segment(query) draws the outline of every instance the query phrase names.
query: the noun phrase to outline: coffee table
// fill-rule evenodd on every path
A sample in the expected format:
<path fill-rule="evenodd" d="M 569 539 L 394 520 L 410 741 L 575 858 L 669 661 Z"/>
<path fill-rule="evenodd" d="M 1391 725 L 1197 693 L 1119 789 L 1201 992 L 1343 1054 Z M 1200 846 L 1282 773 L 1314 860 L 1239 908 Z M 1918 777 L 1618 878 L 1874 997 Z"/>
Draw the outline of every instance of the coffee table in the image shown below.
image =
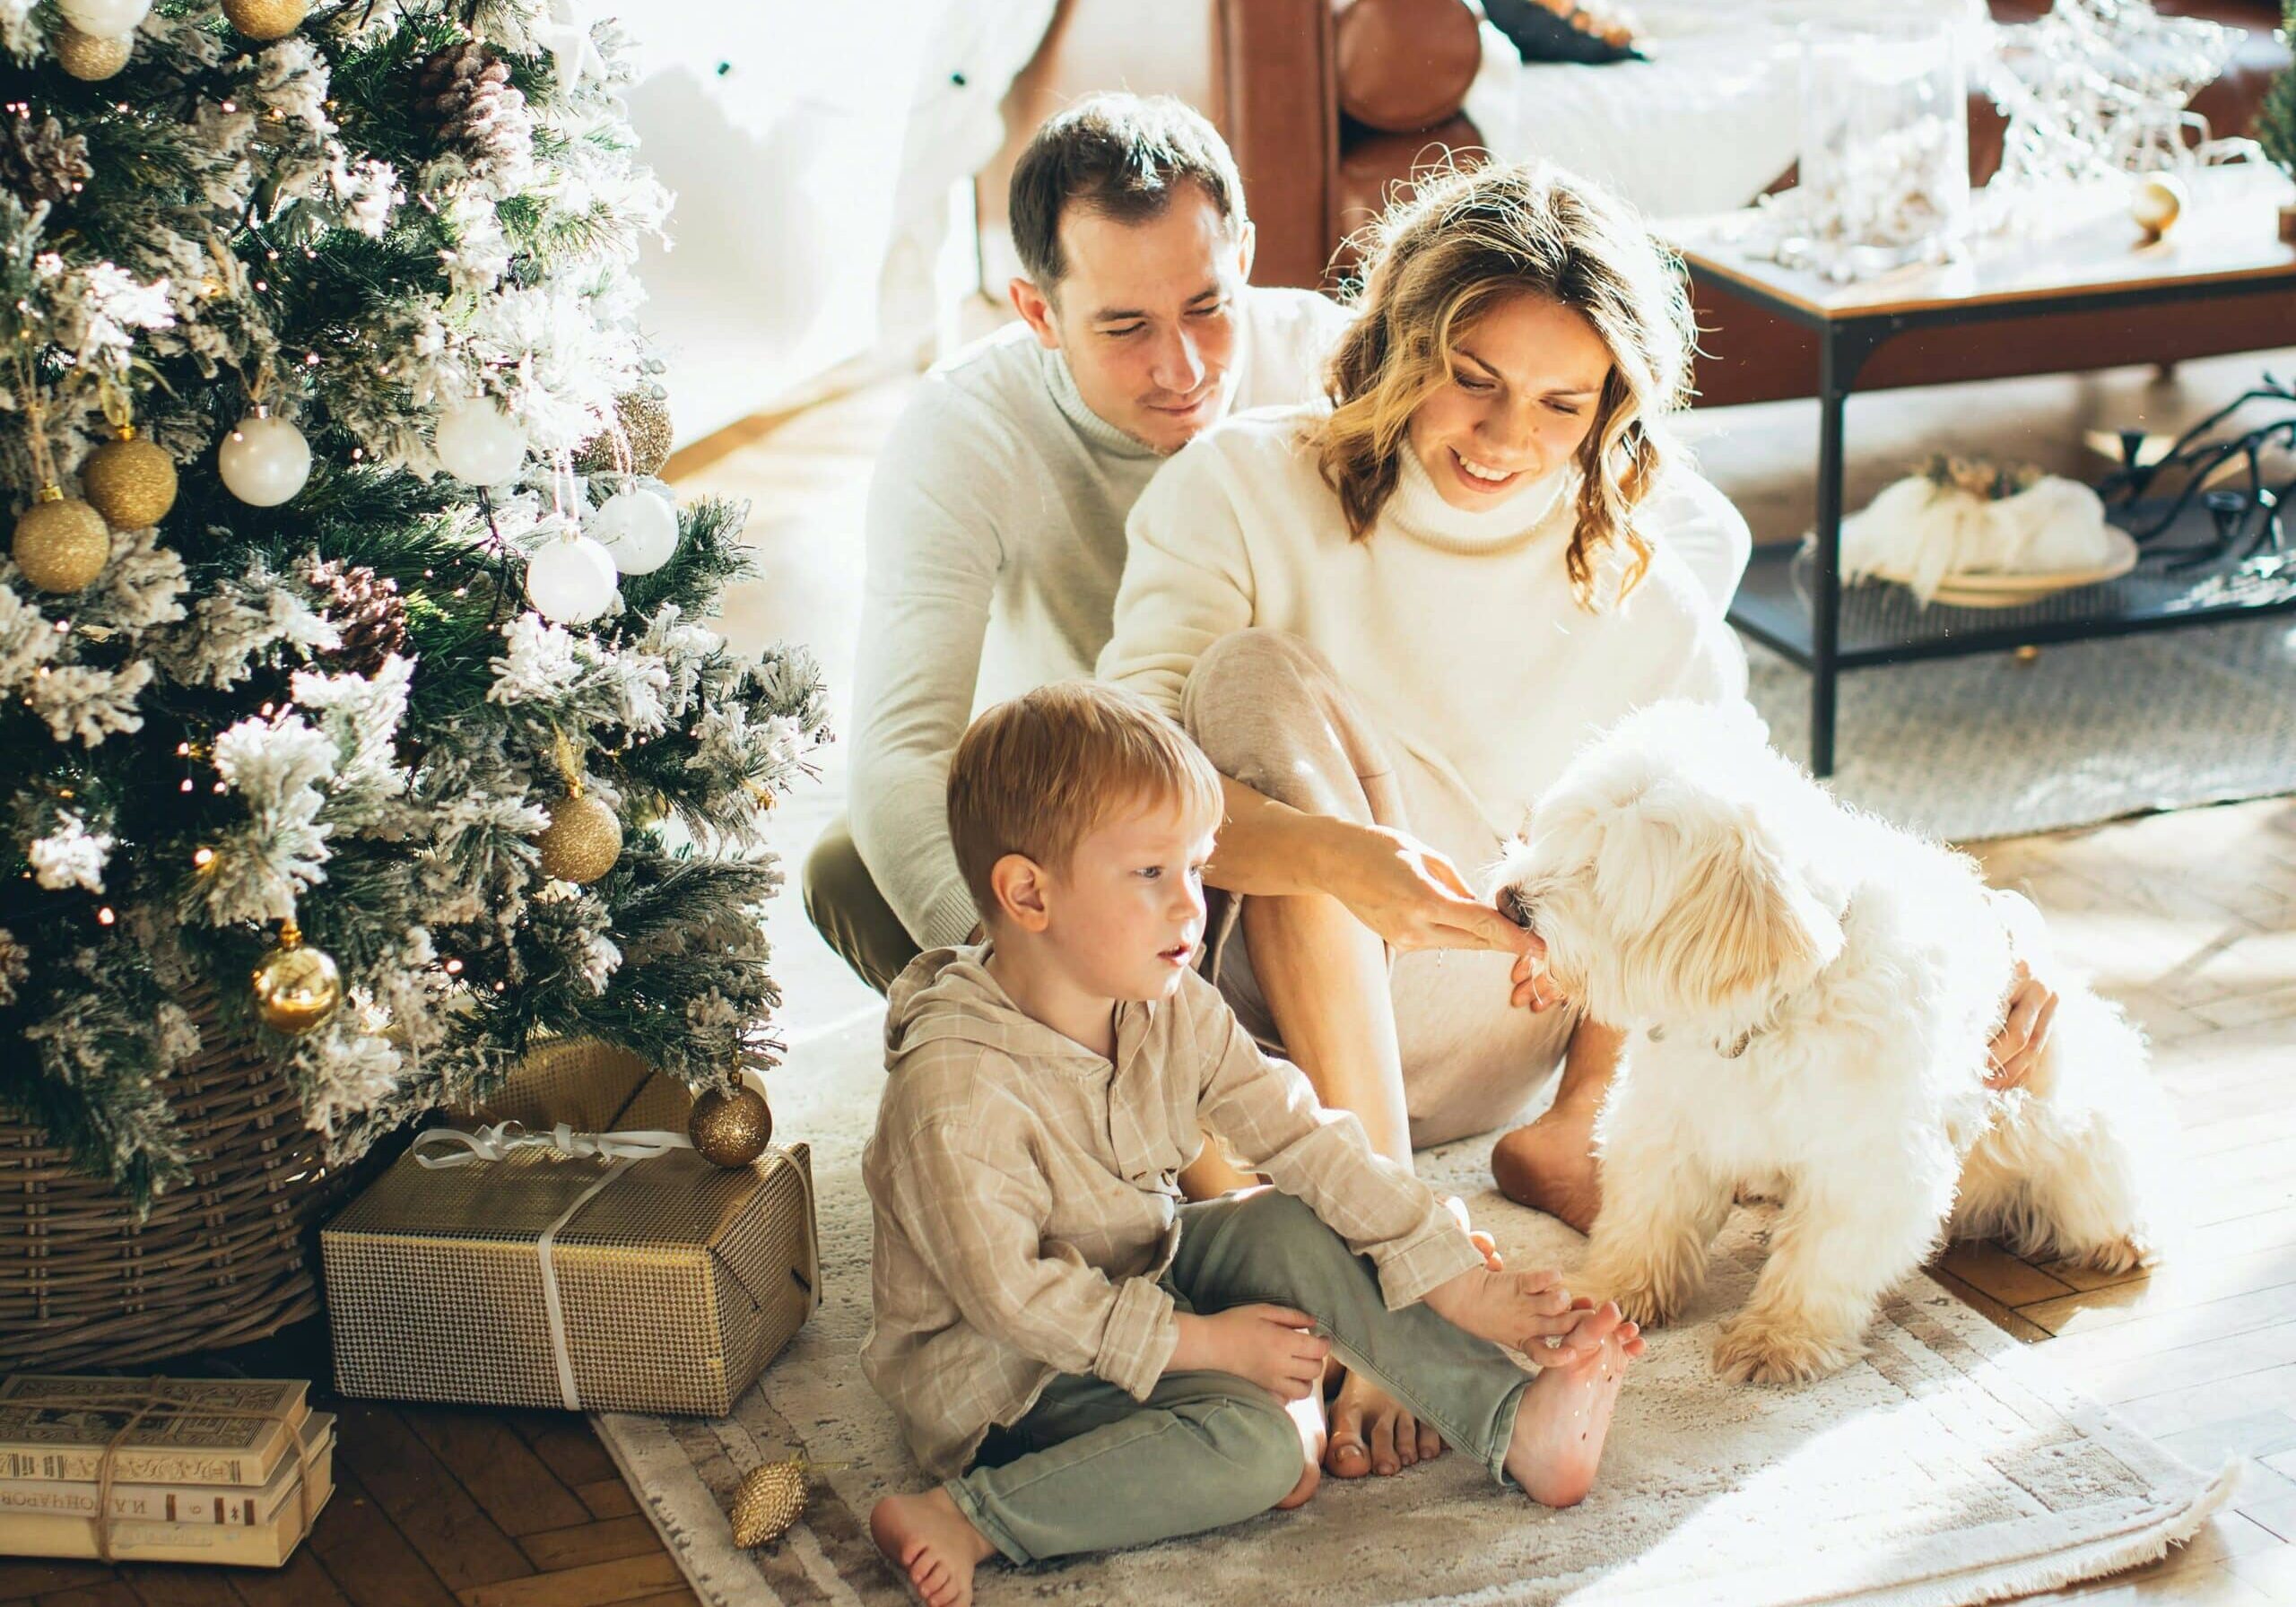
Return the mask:
<path fill-rule="evenodd" d="M 1812 674 L 1810 767 L 1821 777 L 1834 770 L 1838 678 L 1848 670 L 2189 625 L 2296 607 L 2296 561 L 2230 586 L 2223 573 L 2178 571 L 2151 560 L 2120 580 L 2058 594 L 2029 606 L 1979 613 L 1935 604 L 1923 609 L 1903 588 L 1875 583 L 1844 590 L 1839 572 L 1845 404 L 1866 360 L 1889 340 L 1939 326 L 2130 309 L 2202 298 L 2296 298 L 2296 248 L 2278 239 L 2275 213 L 2292 191 L 2276 169 L 2229 165 L 2194 176 L 2191 204 L 2165 240 L 2144 244 L 2118 188 L 2069 190 L 2036 209 L 2057 225 L 2046 241 L 1984 243 L 1965 262 L 1913 268 L 1845 286 L 1761 259 L 1744 249 L 1759 215 L 1749 211 L 1660 224 L 1702 288 L 1759 304 L 1818 335 L 1820 419 L 1814 538 L 1806 557 L 1791 547 L 1758 549 L 1728 613 L 1732 622 Z M 2211 529 L 2208 515 L 2197 510 L 2156 544 L 2188 545 Z M 2062 370 L 2082 368 L 2078 351 L 2065 352 Z"/>

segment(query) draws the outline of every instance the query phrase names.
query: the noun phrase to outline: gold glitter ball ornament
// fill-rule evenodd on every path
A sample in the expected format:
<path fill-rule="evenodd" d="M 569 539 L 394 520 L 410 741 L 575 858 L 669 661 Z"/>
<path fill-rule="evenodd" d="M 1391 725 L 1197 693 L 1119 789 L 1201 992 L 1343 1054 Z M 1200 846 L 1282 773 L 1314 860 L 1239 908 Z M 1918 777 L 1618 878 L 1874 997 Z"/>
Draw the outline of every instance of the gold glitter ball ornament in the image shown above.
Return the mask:
<path fill-rule="evenodd" d="M 2160 241 L 2172 230 L 2188 202 L 2183 184 L 2168 174 L 2152 174 L 2140 180 L 2134 189 L 2130 208 L 2131 216 L 2144 232 L 2147 243 Z"/>
<path fill-rule="evenodd" d="M 59 488 L 44 487 L 32 505 L 19 515 L 14 526 L 12 555 L 26 578 L 34 587 L 52 593 L 75 593 L 83 590 L 100 575 L 110 554 L 110 537 L 101 516 L 85 501 L 64 497 Z"/>
<path fill-rule="evenodd" d="M 732 1498 L 728 1514 L 735 1546 L 745 1551 L 779 1539 L 804 1512 L 806 1499 L 805 1469 L 802 1458 L 763 1464 L 744 1475 Z"/>
<path fill-rule="evenodd" d="M 282 39 L 296 31 L 303 24 L 307 13 L 307 0 L 222 0 L 222 11 L 233 28 L 248 39 L 266 42 Z"/>
<path fill-rule="evenodd" d="M 81 465 L 80 476 L 85 499 L 115 530 L 144 529 L 158 523 L 173 507 L 178 491 L 178 473 L 170 456 L 150 441 L 137 437 L 133 426 L 122 426 L 116 439 L 97 447 Z"/>
<path fill-rule="evenodd" d="M 667 401 L 639 390 L 620 395 L 615 404 L 615 421 L 579 447 L 574 465 L 578 473 L 587 474 L 610 471 L 656 476 L 666 462 L 672 449 L 671 422 Z"/>
<path fill-rule="evenodd" d="M 323 951 L 303 944 L 299 930 L 291 923 L 283 927 L 278 944 L 257 961 L 251 977 L 257 1017 L 273 1031 L 290 1036 L 304 1034 L 324 1022 L 338 1008 L 344 994 L 340 974 L 335 960 Z"/>
<path fill-rule="evenodd" d="M 133 33 L 109 37 L 86 33 L 65 24 L 50 35 L 50 46 L 58 65 L 68 75 L 84 82 L 99 82 L 115 75 L 126 65 L 133 54 Z"/>
<path fill-rule="evenodd" d="M 622 840 L 621 823 L 612 809 L 595 797 L 578 791 L 547 804 L 551 822 L 535 840 L 544 873 L 552 878 L 586 885 L 608 873 L 618 860 Z"/>
<path fill-rule="evenodd" d="M 770 1139 L 773 1126 L 770 1110 L 764 1098 L 745 1085 L 732 1093 L 713 1088 L 696 1099 L 687 1127 L 698 1152 L 716 1165 L 730 1168 L 750 1165 L 763 1153 Z"/>

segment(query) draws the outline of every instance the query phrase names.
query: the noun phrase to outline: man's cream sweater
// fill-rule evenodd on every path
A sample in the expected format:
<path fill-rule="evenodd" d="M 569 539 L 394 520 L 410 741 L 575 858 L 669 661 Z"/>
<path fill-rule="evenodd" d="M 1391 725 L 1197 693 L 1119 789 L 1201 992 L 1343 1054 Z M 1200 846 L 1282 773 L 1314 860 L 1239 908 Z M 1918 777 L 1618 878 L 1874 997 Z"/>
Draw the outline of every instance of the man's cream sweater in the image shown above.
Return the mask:
<path fill-rule="evenodd" d="M 867 505 L 865 598 L 856 673 L 850 828 L 861 858 L 910 934 L 925 948 L 962 942 L 978 917 L 954 862 L 944 815 L 948 761 L 972 713 L 989 703 L 1054 680 L 1088 675 L 1106 639 L 1125 553 L 1125 518 L 1165 457 L 1095 415 L 1082 399 L 1062 356 L 1039 346 L 1025 325 L 1012 325 L 935 369 L 922 382 L 881 452 Z M 1341 307 L 1309 291 L 1250 287 L 1240 295 L 1233 406 L 1292 405 L 1318 393 L 1322 363 L 1348 320 Z"/>

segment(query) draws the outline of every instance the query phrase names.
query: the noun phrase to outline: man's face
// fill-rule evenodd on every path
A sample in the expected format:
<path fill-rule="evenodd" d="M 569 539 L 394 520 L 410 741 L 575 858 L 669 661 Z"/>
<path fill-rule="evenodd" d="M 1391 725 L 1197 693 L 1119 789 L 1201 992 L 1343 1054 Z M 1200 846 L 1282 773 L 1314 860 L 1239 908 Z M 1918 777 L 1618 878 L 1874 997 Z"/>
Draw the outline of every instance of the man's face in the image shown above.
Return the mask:
<path fill-rule="evenodd" d="M 1013 281 L 1012 300 L 1046 347 L 1062 351 L 1084 403 L 1100 418 L 1160 452 L 1172 453 L 1223 417 L 1234 396 L 1237 303 L 1251 263 L 1250 227 L 1234 235 L 1206 193 L 1192 183 L 1182 186 L 1161 214 L 1128 224 L 1082 208 L 1067 208 L 1059 229 L 1066 273 L 1049 298 L 1024 280 Z"/>

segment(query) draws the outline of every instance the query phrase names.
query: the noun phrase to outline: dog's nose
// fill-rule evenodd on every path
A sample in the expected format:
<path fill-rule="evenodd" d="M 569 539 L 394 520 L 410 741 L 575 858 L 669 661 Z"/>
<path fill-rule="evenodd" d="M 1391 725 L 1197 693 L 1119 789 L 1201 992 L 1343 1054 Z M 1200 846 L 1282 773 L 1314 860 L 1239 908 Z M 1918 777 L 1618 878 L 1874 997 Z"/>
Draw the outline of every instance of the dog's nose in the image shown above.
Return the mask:
<path fill-rule="evenodd" d="M 1497 908 L 1510 920 L 1527 930 L 1533 928 L 1532 911 L 1517 887 L 1509 886 L 1501 890 L 1496 900 Z"/>

